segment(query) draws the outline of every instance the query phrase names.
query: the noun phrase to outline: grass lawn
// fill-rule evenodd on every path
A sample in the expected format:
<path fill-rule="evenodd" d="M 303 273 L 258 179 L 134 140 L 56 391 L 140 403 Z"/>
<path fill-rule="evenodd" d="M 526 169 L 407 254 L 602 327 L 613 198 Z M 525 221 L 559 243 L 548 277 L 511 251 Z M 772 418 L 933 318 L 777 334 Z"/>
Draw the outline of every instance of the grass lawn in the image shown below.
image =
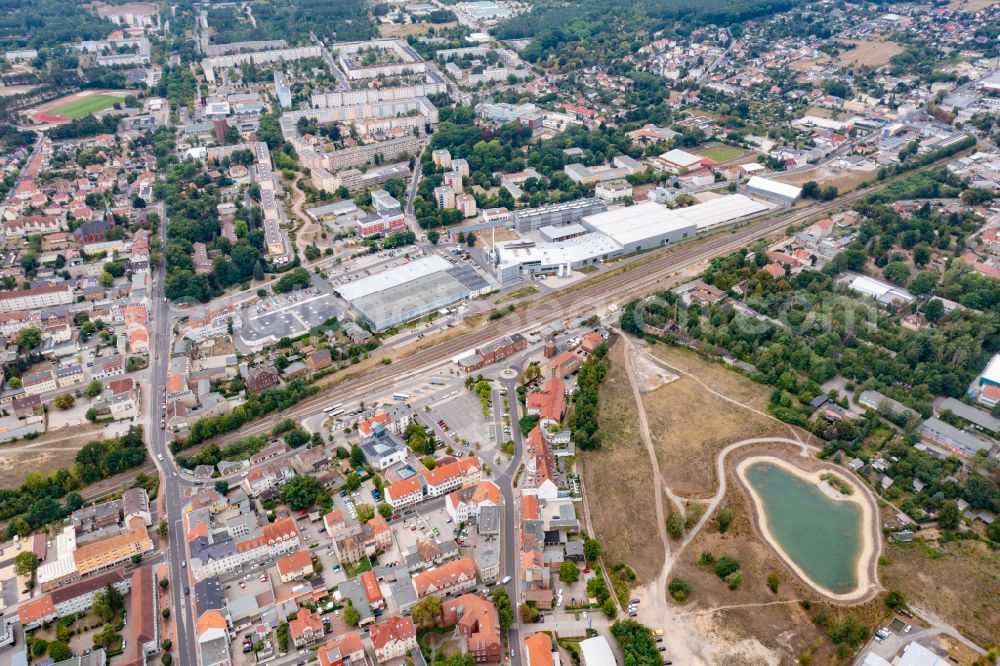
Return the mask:
<path fill-rule="evenodd" d="M 114 96 L 97 94 L 85 97 L 55 108 L 50 113 L 75 119 L 80 118 L 92 113 L 111 107 L 116 103 L 122 101 L 122 98 Z"/>
<path fill-rule="evenodd" d="M 701 156 L 706 157 L 720 163 L 739 158 L 744 153 L 739 149 L 727 146 L 717 146 L 700 153 Z"/>

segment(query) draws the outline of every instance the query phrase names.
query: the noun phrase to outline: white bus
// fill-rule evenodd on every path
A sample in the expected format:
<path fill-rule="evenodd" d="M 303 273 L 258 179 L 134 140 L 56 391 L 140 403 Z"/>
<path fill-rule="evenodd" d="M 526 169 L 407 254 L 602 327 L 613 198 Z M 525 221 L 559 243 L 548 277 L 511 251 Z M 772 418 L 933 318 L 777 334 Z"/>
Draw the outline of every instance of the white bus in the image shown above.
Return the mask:
<path fill-rule="evenodd" d="M 341 415 L 345 413 L 345 409 L 344 408 L 340 408 L 335 410 L 331 412 L 326 412 L 327 417 L 336 417 Z"/>
<path fill-rule="evenodd" d="M 323 410 L 327 415 L 332 415 L 333 412 L 343 413 L 344 409 L 343 403 L 338 403 L 328 407 Z"/>
<path fill-rule="evenodd" d="M 401 392 L 393 394 L 393 399 L 397 401 L 404 401 L 410 399 L 410 395 L 411 394 Z"/>

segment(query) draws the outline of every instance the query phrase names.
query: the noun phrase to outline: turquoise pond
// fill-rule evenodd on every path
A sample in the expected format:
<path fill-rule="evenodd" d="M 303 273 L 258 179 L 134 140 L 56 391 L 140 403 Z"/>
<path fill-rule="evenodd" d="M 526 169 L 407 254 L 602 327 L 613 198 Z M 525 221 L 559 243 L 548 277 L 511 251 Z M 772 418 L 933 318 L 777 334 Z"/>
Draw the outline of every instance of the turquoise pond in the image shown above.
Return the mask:
<path fill-rule="evenodd" d="M 856 564 L 862 549 L 862 508 L 854 501 L 835 501 L 824 494 L 817 485 L 777 465 L 764 462 L 755 462 L 745 469 L 746 480 L 762 502 L 769 532 L 791 560 L 814 582 L 836 594 L 850 593 L 858 585 Z"/>

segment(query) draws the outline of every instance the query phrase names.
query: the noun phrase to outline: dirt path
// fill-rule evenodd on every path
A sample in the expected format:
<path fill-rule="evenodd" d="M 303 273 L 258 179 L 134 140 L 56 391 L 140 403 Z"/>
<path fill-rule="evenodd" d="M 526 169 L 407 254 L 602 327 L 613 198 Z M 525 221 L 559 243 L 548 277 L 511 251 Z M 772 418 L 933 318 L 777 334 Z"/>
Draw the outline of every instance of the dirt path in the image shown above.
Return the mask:
<path fill-rule="evenodd" d="M 291 192 L 291 208 L 293 215 L 301 224 L 296 231 L 296 238 L 295 242 L 297 251 L 304 260 L 305 254 L 305 249 L 321 230 L 320 225 L 315 224 L 304 210 L 305 198 L 305 194 L 298 186 L 297 180 L 293 180 L 289 188 Z"/>

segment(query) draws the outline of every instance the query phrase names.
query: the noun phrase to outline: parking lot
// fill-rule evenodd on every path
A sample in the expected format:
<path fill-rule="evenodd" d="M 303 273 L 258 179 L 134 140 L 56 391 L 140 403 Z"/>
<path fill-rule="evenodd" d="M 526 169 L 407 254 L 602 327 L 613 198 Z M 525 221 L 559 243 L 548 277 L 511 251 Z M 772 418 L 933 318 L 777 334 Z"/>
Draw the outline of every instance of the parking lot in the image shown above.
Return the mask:
<path fill-rule="evenodd" d="M 490 422 L 483 418 L 481 405 L 478 396 L 471 391 L 463 389 L 454 396 L 431 405 L 431 411 L 428 415 L 436 424 L 438 420 L 443 420 L 448 427 L 447 433 L 452 440 L 475 442 L 482 444 L 490 443 Z"/>

